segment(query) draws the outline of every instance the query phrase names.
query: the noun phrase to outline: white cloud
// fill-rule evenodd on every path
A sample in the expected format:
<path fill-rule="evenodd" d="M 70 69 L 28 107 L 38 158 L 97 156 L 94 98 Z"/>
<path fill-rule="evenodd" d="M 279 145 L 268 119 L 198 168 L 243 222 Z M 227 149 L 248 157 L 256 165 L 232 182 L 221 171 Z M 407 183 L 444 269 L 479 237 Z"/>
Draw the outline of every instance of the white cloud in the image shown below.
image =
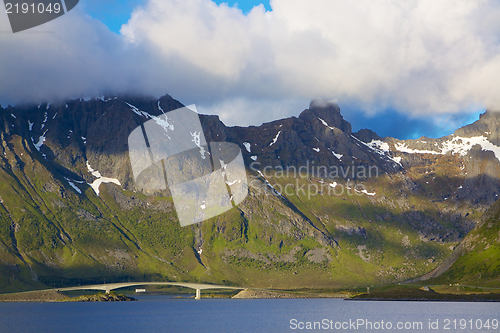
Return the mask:
<path fill-rule="evenodd" d="M 238 9 L 216 4 L 208 0 L 150 0 L 144 5 L 136 8 L 130 21 L 121 28 L 122 36 L 111 33 L 104 26 L 77 10 L 41 27 L 58 30 L 55 34 L 0 35 L 0 100 L 39 99 L 43 96 L 61 97 L 92 93 L 100 94 L 101 90 L 130 91 L 160 95 L 167 92 L 187 104 L 195 103 L 208 112 L 217 112 L 231 124 L 256 124 L 302 111 L 290 108 L 303 104 L 305 100 L 317 98 L 337 99 L 339 103 L 353 102 L 371 112 L 390 106 L 414 115 L 461 112 L 469 112 L 472 105 L 500 109 L 500 95 L 497 90 L 500 75 L 500 3 L 494 0 L 411 0 L 364 0 L 354 1 L 332 0 L 271 0 L 272 12 L 266 12 L 261 5 L 245 15 Z M 252 109 L 261 111 L 239 112 Z M 286 101 L 278 108 L 279 101 Z"/>
<path fill-rule="evenodd" d="M 226 99 L 219 102 L 201 106 L 197 109 L 201 114 L 218 115 L 224 124 L 228 126 L 257 125 L 268 122 L 293 116 L 298 116 L 304 110 L 309 107 L 310 101 L 305 99 L 293 99 L 293 98 L 282 100 L 261 99 L 256 102 L 247 98 L 239 97 L 241 98 Z"/>
<path fill-rule="evenodd" d="M 384 106 L 391 104 L 412 113 L 450 112 L 468 108 L 471 104 L 489 107 L 500 107 L 500 98 L 493 87 L 498 86 L 500 21 L 500 8 L 496 1 L 443 0 L 438 2 L 430 0 L 401 1 L 393 0 L 348 2 L 340 0 L 275 0 L 271 2 L 273 12 L 265 12 L 262 7 L 257 7 L 246 16 L 236 9 L 203 0 L 153 0 L 134 13 L 130 22 L 121 31 L 131 41 L 156 45 L 165 56 L 178 56 L 225 82 L 218 94 L 266 95 L 311 98 L 321 96 L 338 98 L 340 102 L 349 99 L 373 108 L 373 104 Z"/>
<path fill-rule="evenodd" d="M 124 54 L 125 45 L 120 37 L 112 33 L 99 21 L 90 19 L 75 9 L 75 14 L 72 12 L 44 25 L 17 34 L 5 33 L 0 34 L 0 99 L 1 103 L 16 103 L 24 101 L 36 102 L 73 97 L 81 97 L 85 95 L 98 95 L 107 90 L 125 91 L 132 88 L 132 83 L 137 77 L 127 69 L 137 56 L 135 50 Z M 0 17 L 0 28 L 3 32 L 10 30 L 6 17 Z"/>

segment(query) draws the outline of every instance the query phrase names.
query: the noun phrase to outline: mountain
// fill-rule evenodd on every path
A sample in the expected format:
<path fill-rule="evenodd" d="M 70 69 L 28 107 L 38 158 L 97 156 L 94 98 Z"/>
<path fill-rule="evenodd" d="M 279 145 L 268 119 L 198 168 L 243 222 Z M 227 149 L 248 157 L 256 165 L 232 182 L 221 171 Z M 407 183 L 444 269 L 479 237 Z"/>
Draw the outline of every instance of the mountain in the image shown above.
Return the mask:
<path fill-rule="evenodd" d="M 200 115 L 207 142 L 226 141 L 240 145 L 250 184 L 248 197 L 236 208 L 202 223 L 180 227 L 169 190 L 143 190 L 135 186 L 128 151 L 128 135 L 145 121 L 184 105 L 167 95 L 159 99 L 142 96 L 116 96 L 0 108 L 0 290 L 5 291 L 41 287 L 134 280 L 160 280 L 193 281 L 267 287 L 347 287 L 404 281 L 432 271 L 447 258 L 464 238 L 481 220 L 483 214 L 497 199 L 500 187 L 498 114 L 487 112 L 476 122 L 456 131 L 454 135 L 438 139 L 399 140 L 392 138 L 381 138 L 368 129 L 352 133 L 351 125 L 344 120 L 337 104 L 316 100 L 298 116 L 249 127 L 227 127 L 215 116 Z"/>
<path fill-rule="evenodd" d="M 430 280 L 431 284 L 456 284 L 474 286 L 497 287 L 500 281 L 500 246 L 500 201 L 497 201 L 483 216 L 482 220 L 462 241 L 445 261 L 435 269 L 417 280 L 422 281 Z"/>

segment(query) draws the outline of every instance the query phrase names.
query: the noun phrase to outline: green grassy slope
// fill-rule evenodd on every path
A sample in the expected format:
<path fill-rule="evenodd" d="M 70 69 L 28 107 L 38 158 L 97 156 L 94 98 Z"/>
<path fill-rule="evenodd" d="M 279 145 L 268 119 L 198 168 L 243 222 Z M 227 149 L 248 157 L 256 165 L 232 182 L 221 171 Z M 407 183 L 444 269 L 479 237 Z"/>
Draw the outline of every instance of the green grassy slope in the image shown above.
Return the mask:
<path fill-rule="evenodd" d="M 6 144 L 4 156 L 1 160 L 0 203 L 0 290 L 9 291 L 48 286 L 56 286 L 134 280 L 181 280 L 281 288 L 304 287 L 334 287 L 376 284 L 403 280 L 430 270 L 449 253 L 448 244 L 421 240 L 417 232 L 401 218 L 409 210 L 396 205 L 390 209 L 388 203 L 396 199 L 396 192 L 387 176 L 366 183 L 367 188 L 380 194 L 374 197 L 352 192 L 323 194 L 309 197 L 300 193 L 283 197 L 261 190 L 267 186 L 261 181 L 259 187 L 251 188 L 249 197 L 237 208 L 203 223 L 183 228 L 178 223 L 171 198 L 158 194 L 149 196 L 125 190 L 113 184 L 102 184 L 99 197 L 87 184 L 76 184 L 83 193 L 78 193 L 46 163 L 45 159 L 18 136 L 13 136 Z M 274 184 L 279 182 L 318 184 L 319 179 L 291 179 L 269 180 Z M 428 216 L 437 215 L 427 206 Z M 427 262 L 430 257 L 439 260 L 434 263 Z"/>

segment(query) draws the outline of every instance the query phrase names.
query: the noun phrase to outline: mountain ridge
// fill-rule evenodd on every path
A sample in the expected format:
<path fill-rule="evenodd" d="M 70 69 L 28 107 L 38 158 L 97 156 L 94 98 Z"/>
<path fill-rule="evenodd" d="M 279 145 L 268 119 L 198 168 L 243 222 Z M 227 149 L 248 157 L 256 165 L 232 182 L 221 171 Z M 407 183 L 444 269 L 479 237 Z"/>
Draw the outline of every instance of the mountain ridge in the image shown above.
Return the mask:
<path fill-rule="evenodd" d="M 246 128 L 225 126 L 217 116 L 199 115 L 207 141 L 226 141 L 238 144 L 242 151 L 251 185 L 249 196 L 239 207 L 211 220 L 186 228 L 179 227 L 169 191 L 148 191 L 135 188 L 128 156 L 127 137 L 131 131 L 153 117 L 184 106 L 167 94 L 159 99 L 148 97 L 112 97 L 0 109 L 1 142 L 0 163 L 3 184 L 0 188 L 1 241 L 0 246 L 1 285 L 7 290 L 17 290 L 42 283 L 64 285 L 93 281 L 107 275 L 108 281 L 131 278 L 164 279 L 261 286 L 268 281 L 284 287 L 308 285 L 347 286 L 401 281 L 424 274 L 437 266 L 481 219 L 481 215 L 495 202 L 500 187 L 498 158 L 478 144 L 463 146 L 447 137 L 428 142 L 382 138 L 367 129 L 353 134 L 350 124 L 344 120 L 337 104 L 315 101 L 301 115 Z M 281 169 L 307 167 L 306 176 L 278 174 Z M 492 127 L 481 143 L 496 141 L 497 132 Z M 463 131 L 477 135 L 485 126 L 480 123 Z M 379 170 L 375 176 L 357 172 L 371 167 Z M 294 189 L 290 195 L 281 190 L 287 185 Z M 434 147 L 449 147 L 443 155 Z M 300 188 L 311 190 L 301 194 Z"/>

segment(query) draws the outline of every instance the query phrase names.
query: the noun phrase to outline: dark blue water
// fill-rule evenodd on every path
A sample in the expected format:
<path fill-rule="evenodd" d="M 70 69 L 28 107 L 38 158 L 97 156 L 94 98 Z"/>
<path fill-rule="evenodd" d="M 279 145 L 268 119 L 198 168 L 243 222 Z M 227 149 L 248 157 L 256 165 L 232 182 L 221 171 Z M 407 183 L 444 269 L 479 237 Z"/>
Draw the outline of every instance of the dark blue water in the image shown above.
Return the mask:
<path fill-rule="evenodd" d="M 141 296 L 138 302 L 71 303 L 0 303 L 0 332 L 134 332 L 273 332 L 318 331 L 355 332 L 409 331 L 428 332 L 476 332 L 483 331 L 500 332 L 500 303 L 411 302 L 393 302 L 347 301 L 336 299 L 239 300 L 235 299 L 176 299 L 160 296 Z M 431 322 L 438 330 L 428 329 Z M 388 329 L 389 322 L 392 329 Z M 398 330 L 398 323 L 402 329 Z"/>

